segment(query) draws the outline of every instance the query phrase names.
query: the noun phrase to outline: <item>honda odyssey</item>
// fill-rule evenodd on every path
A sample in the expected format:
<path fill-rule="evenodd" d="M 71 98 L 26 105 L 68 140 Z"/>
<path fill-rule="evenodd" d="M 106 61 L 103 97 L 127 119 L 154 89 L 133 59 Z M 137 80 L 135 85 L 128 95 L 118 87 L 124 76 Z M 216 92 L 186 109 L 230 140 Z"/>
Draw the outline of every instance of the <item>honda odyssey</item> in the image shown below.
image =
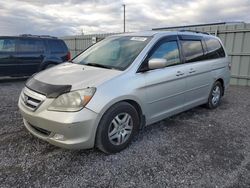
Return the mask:
<path fill-rule="evenodd" d="M 40 72 L 29 79 L 21 93 L 18 105 L 22 114 L 25 127 L 35 136 L 57 146 L 72 149 L 80 149 L 96 147 L 107 153 L 117 153 L 127 147 L 135 135 L 142 127 L 156 122 L 173 115 L 203 104 L 212 109 L 219 105 L 225 90 L 229 86 L 230 74 L 230 63 L 221 41 L 217 37 L 204 33 L 185 31 L 170 32 L 166 31 L 150 31 L 146 32 L 134 33 L 111 36 L 92 46 L 70 61 Z"/>

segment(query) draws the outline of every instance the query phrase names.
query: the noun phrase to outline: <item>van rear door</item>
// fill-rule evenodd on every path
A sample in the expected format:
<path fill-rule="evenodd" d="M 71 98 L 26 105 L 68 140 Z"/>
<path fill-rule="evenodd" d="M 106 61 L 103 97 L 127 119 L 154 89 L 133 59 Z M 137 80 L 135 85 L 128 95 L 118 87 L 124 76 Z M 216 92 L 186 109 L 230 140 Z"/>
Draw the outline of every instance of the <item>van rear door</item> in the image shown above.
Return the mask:
<path fill-rule="evenodd" d="M 187 76 L 186 80 L 187 82 L 187 89 L 185 93 L 185 99 L 184 104 L 185 104 L 184 108 L 185 110 L 201 104 L 207 101 L 210 90 L 213 83 L 213 77 L 211 71 L 211 67 L 213 62 L 206 60 L 205 55 L 206 51 L 204 50 L 203 43 L 203 37 L 199 36 L 186 35 L 182 36 L 179 36 L 183 55 L 185 60 L 184 66 L 185 68 L 185 73 Z"/>

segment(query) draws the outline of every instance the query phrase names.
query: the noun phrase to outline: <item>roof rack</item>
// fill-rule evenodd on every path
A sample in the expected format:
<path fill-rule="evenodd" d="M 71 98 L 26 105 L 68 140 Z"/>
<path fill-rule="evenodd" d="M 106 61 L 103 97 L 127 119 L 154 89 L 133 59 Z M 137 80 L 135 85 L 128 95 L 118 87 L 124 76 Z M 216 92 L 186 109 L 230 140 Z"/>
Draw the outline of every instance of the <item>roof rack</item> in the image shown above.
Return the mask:
<path fill-rule="evenodd" d="M 177 31 L 182 32 L 190 32 L 199 33 L 203 34 L 210 35 L 208 32 L 204 32 L 195 30 L 188 30 L 182 29 Z"/>
<path fill-rule="evenodd" d="M 22 34 L 18 36 L 25 37 L 31 37 L 44 38 L 52 38 L 56 39 L 58 38 L 53 36 L 47 35 L 38 35 L 26 34 Z"/>

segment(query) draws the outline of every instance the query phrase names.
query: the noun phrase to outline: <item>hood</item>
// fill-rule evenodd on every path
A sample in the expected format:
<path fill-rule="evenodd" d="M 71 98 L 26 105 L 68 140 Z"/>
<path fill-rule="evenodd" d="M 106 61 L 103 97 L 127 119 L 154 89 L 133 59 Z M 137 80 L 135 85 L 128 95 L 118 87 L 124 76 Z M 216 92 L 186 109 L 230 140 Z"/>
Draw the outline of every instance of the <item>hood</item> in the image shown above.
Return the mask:
<path fill-rule="evenodd" d="M 106 69 L 97 67 L 82 65 L 70 63 L 64 63 L 43 71 L 35 75 L 34 78 L 35 79 L 41 82 L 50 84 L 55 85 L 72 85 L 71 90 L 75 90 L 80 89 L 87 87 L 96 87 L 106 81 L 122 73 L 122 71 L 110 69 Z"/>

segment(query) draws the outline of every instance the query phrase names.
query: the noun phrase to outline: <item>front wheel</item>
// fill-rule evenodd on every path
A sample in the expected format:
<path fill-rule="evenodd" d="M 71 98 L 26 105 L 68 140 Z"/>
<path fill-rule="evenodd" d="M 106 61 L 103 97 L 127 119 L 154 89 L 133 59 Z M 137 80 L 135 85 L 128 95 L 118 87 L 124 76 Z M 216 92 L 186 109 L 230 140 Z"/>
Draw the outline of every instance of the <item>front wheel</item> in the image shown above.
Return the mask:
<path fill-rule="evenodd" d="M 139 129 L 139 117 L 138 113 L 134 107 L 128 103 L 126 102 L 122 102 L 116 104 L 109 109 L 103 116 L 99 124 L 96 137 L 96 146 L 101 150 L 106 153 L 115 153 L 120 151 L 124 149 L 128 146 L 135 135 Z"/>
<path fill-rule="evenodd" d="M 208 99 L 208 102 L 206 103 L 206 107 L 210 109 L 213 109 L 218 107 L 221 101 L 222 94 L 223 90 L 221 83 L 218 81 L 216 81 L 213 86 Z"/>

